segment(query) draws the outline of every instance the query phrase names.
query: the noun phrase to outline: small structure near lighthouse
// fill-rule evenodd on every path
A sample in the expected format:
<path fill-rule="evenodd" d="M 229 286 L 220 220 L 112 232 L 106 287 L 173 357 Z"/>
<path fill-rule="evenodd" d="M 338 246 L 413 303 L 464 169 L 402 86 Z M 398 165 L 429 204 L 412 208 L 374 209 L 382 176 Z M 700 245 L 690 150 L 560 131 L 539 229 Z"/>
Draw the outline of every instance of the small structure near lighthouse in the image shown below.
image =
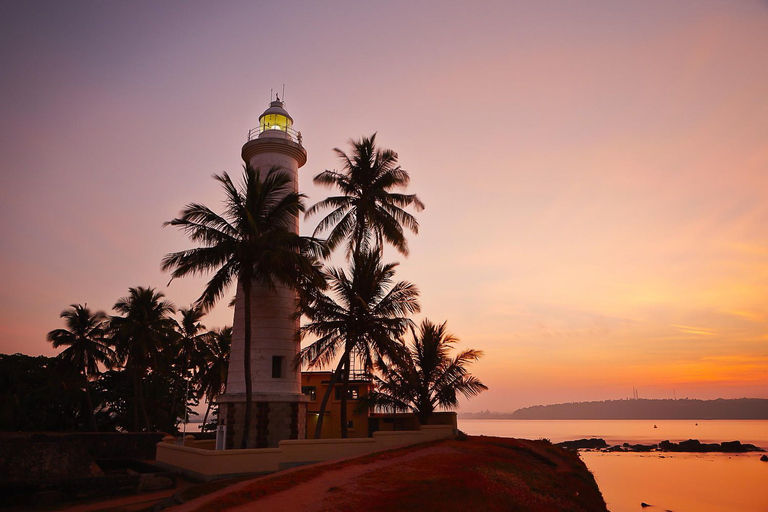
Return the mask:
<path fill-rule="evenodd" d="M 258 282 L 253 282 L 251 290 L 251 339 L 250 362 L 253 399 L 247 448 L 277 447 L 280 440 L 306 438 L 306 396 L 301 393 L 301 372 L 293 367 L 293 362 L 300 349 L 299 320 L 296 314 L 298 297 L 296 291 L 278 283 L 273 288 Z M 306 163 L 307 154 L 301 143 L 301 135 L 293 129 L 293 120 L 285 109 L 284 103 L 278 97 L 259 118 L 259 126 L 249 131 L 248 140 L 242 147 L 242 159 L 263 176 L 271 169 L 277 168 L 291 177 L 294 191 L 298 191 L 298 169 Z M 245 353 L 245 307 L 242 287 L 238 285 L 235 306 L 232 346 L 225 394 L 218 396 L 220 425 L 226 425 L 226 449 L 239 448 L 242 443 L 246 412 Z M 299 221 L 297 214 L 292 230 L 297 234 Z"/>

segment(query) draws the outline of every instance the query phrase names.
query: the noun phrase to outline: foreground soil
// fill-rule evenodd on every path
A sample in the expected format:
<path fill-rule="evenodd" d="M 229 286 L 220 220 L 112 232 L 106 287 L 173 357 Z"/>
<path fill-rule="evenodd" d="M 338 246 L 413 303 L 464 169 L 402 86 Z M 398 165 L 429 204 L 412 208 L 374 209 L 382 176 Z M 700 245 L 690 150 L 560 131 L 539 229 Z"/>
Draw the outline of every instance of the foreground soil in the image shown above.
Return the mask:
<path fill-rule="evenodd" d="M 439 441 L 337 462 L 300 468 L 240 483 L 218 492 L 187 503 L 175 510 L 266 510 L 273 512 L 300 510 L 304 512 L 361 510 L 376 511 L 416 511 L 431 510 L 454 511 L 478 510 L 489 511 L 606 511 L 606 505 L 593 477 L 576 453 L 567 452 L 545 441 L 532 441 L 481 436 L 460 440 Z"/>

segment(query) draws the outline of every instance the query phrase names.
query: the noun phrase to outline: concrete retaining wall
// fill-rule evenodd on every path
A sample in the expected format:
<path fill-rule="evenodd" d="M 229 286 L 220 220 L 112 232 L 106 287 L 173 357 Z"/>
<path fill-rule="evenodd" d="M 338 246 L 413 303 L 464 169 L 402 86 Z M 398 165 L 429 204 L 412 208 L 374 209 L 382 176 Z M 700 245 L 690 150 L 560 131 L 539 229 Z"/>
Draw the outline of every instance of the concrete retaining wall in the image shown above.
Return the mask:
<path fill-rule="evenodd" d="M 399 431 L 375 432 L 372 438 L 283 440 L 279 442 L 278 448 L 271 448 L 236 450 L 222 450 L 218 451 L 196 447 L 198 442 L 188 443 L 184 446 L 174 444 L 172 438 L 167 442 L 162 442 L 157 444 L 156 465 L 162 468 L 178 472 L 199 480 L 213 480 L 241 475 L 269 473 L 289 467 L 319 462 L 360 456 L 372 453 L 434 440 L 452 437 L 456 433 L 451 425 L 426 425 L 415 431 Z"/>

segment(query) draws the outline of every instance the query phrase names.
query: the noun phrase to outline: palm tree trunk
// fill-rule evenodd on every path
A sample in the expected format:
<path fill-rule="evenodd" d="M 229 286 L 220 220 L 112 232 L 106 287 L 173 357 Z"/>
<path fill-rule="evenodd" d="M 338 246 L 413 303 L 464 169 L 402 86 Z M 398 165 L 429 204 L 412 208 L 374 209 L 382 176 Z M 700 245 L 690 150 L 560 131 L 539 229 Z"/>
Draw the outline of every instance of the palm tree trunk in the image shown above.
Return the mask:
<path fill-rule="evenodd" d="M 358 257 L 364 248 L 360 246 L 363 244 L 365 232 L 365 217 L 362 211 L 358 207 L 356 214 L 356 221 L 354 237 L 355 245 L 353 253 L 354 261 L 358 261 Z"/>
<path fill-rule="evenodd" d="M 95 417 L 93 404 L 89 386 L 87 374 L 85 372 L 83 373 L 84 379 L 84 385 L 88 410 L 92 426 L 94 432 L 98 432 L 98 426 Z"/>
<path fill-rule="evenodd" d="M 177 395 L 178 387 L 179 376 L 177 374 L 174 379 L 174 384 L 171 404 L 170 419 L 171 424 L 169 427 L 172 431 L 176 426 L 176 404 L 177 400 L 176 399 Z"/>
<path fill-rule="evenodd" d="M 207 420 L 212 404 L 212 400 L 209 400 L 203 420 L 201 431 L 204 431 Z"/>
<path fill-rule="evenodd" d="M 417 414 L 419 421 L 421 425 L 427 425 L 431 416 L 434 411 L 434 407 L 427 397 L 426 401 L 422 400 L 419 404 L 418 414 Z"/>
<path fill-rule="evenodd" d="M 252 401 L 251 353 L 251 293 L 251 283 L 249 277 L 245 277 L 242 284 L 242 288 L 244 296 L 245 321 L 244 324 L 244 370 L 246 397 L 245 412 L 245 417 L 243 427 L 243 436 L 241 446 L 244 449 L 248 447 L 248 439 L 251 427 Z"/>
<path fill-rule="evenodd" d="M 148 417 L 147 413 L 144 399 L 143 394 L 143 388 L 141 382 L 142 382 L 141 378 L 137 378 L 138 388 L 138 393 L 141 415 L 142 413 L 142 418 L 146 427 L 147 431 L 151 431 L 151 426 Z M 144 374 L 143 368 L 140 375 Z"/>
<path fill-rule="evenodd" d="M 328 402 L 333 388 L 342 372 L 343 357 L 339 362 L 331 377 L 331 379 L 321 402 L 318 419 L 316 425 L 314 439 L 321 439 L 323 422 L 324 422 L 324 417 Z"/>
<path fill-rule="evenodd" d="M 348 437 L 347 403 L 349 385 L 350 371 L 350 355 L 348 351 L 345 355 L 345 363 L 343 372 L 343 376 L 341 396 L 341 408 L 340 412 L 341 430 L 341 437 L 344 439 Z"/>
<path fill-rule="evenodd" d="M 418 407 L 418 418 L 421 425 L 426 425 L 434 409 L 434 406 L 430 398 L 430 393 L 429 384 L 425 378 L 419 389 L 419 395 L 417 403 Z"/>
<path fill-rule="evenodd" d="M 138 375 L 136 371 L 132 369 L 133 391 L 133 406 L 134 432 L 140 432 L 139 419 L 139 396 L 140 396 Z"/>

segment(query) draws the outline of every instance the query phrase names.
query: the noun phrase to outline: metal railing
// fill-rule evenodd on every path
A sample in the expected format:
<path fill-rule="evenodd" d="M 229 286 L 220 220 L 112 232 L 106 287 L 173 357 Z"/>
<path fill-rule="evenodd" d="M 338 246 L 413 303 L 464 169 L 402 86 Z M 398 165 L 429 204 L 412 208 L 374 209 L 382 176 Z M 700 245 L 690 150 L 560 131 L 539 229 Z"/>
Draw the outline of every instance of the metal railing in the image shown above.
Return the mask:
<path fill-rule="evenodd" d="M 276 126 L 278 125 L 266 126 L 261 126 L 261 125 L 251 129 L 248 132 L 248 141 L 258 139 L 262 133 L 270 131 L 279 131 L 285 134 L 285 138 L 302 145 L 302 133 L 291 128 Z"/>
<path fill-rule="evenodd" d="M 372 381 L 373 377 L 370 373 L 360 370 L 350 369 L 350 380 L 363 381 Z"/>

